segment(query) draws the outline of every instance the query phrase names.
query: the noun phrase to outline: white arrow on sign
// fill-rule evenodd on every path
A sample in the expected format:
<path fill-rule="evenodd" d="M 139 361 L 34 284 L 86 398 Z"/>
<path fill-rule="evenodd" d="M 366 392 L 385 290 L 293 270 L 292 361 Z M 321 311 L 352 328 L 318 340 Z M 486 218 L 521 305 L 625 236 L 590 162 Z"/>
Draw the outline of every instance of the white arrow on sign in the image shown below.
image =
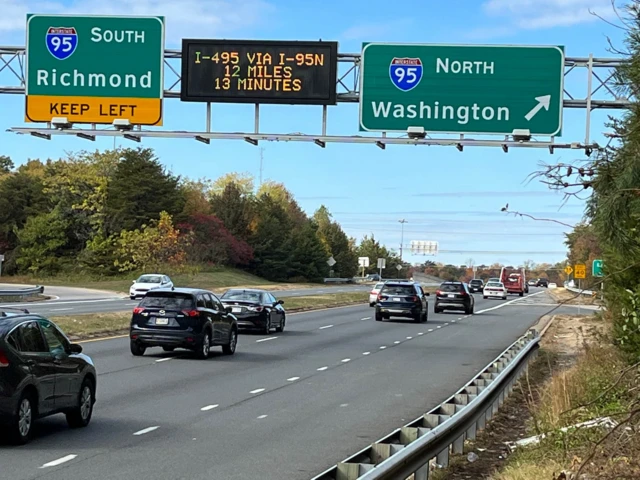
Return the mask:
<path fill-rule="evenodd" d="M 543 108 L 548 111 L 550 106 L 551 95 L 545 95 L 543 96 L 535 97 L 535 100 L 539 103 L 525 115 L 526 120 L 529 121 Z"/>

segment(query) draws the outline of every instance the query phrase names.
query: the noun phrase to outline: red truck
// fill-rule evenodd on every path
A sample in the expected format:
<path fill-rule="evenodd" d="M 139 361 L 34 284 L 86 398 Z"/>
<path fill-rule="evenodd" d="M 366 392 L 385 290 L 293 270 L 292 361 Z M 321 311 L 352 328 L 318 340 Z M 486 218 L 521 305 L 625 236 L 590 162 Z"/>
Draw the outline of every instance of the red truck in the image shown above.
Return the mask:
<path fill-rule="evenodd" d="M 513 294 L 517 294 L 522 297 L 527 290 L 524 268 L 518 269 L 508 269 L 502 266 L 500 277 L 501 281 L 509 293 Z"/>

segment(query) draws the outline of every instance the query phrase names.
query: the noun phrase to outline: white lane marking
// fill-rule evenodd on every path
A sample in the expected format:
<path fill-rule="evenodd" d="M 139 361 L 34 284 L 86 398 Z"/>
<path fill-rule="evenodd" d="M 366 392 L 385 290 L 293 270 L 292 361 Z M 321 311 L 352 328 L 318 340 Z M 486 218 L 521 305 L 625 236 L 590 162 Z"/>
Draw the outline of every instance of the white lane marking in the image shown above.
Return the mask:
<path fill-rule="evenodd" d="M 317 293 L 324 293 L 324 290 L 318 290 Z"/>
<path fill-rule="evenodd" d="M 133 434 L 134 436 L 138 436 L 146 434 L 156 430 L 160 427 L 158 426 L 153 426 L 141 430 Z"/>
<path fill-rule="evenodd" d="M 370 355 L 370 352 L 366 351 L 368 352 L 363 352 L 363 356 L 364 355 L 367 356 L 365 355 Z"/>
<path fill-rule="evenodd" d="M 208 411 L 216 408 L 220 405 L 216 404 L 214 405 L 209 405 L 201 408 L 201 411 Z"/>
<path fill-rule="evenodd" d="M 380 349 L 385 349 L 388 347 L 384 346 L 381 346 Z"/>
<path fill-rule="evenodd" d="M 323 326 L 319 328 L 320 330 L 330 328 L 331 328 L 335 325 L 325 325 L 327 326 Z"/>
<path fill-rule="evenodd" d="M 370 317 L 365 317 L 360 319 L 362 320 L 360 321 L 364 321 L 369 320 L 372 318 Z"/>
<path fill-rule="evenodd" d="M 424 332 L 419 332 L 418 335 L 420 336 L 424 335 Z"/>
<path fill-rule="evenodd" d="M 258 388 L 260 389 L 256 389 L 249 392 L 249 393 L 254 394 L 260 393 L 265 391 L 267 389 L 263 388 Z"/>
<path fill-rule="evenodd" d="M 446 326 L 450 324 L 447 322 L 443 325 Z"/>
<path fill-rule="evenodd" d="M 56 309 L 51 309 L 50 311 L 54 312 L 55 311 L 66 311 L 73 310 L 73 308 L 60 308 Z"/>
<path fill-rule="evenodd" d="M 540 294 L 544 293 L 544 291 L 540 291 L 533 294 L 527 295 L 523 297 L 521 297 L 505 302 L 493 307 L 475 312 L 476 314 L 483 313 L 501 308 L 508 305 L 511 305 L 526 298 L 532 297 Z"/>
<path fill-rule="evenodd" d="M 409 336 L 405 338 L 408 340 L 409 340 L 413 338 L 414 337 Z"/>
<path fill-rule="evenodd" d="M 343 403 L 345 404 L 341 404 L 340 407 L 346 407 L 350 404 L 347 403 Z"/>
<path fill-rule="evenodd" d="M 292 378 L 288 378 L 287 381 L 292 382 L 300 379 L 300 377 L 290 377 Z"/>
<path fill-rule="evenodd" d="M 267 418 L 268 415 L 261 415 L 256 418 L 258 419 L 262 419 Z"/>
<path fill-rule="evenodd" d="M 437 326 L 437 329 L 441 329 L 443 327 L 441 326 Z"/>
<path fill-rule="evenodd" d="M 322 367 L 321 367 L 316 370 L 318 371 L 324 371 L 328 369 L 328 367 L 326 366 Z"/>
<path fill-rule="evenodd" d="M 350 361 L 352 359 L 348 358 L 346 358 L 340 361 L 343 363 L 346 363 Z"/>
<path fill-rule="evenodd" d="M 429 329 L 428 332 L 433 332 L 434 329 Z"/>
<path fill-rule="evenodd" d="M 256 343 L 258 343 L 273 340 L 278 338 L 280 338 L 276 336 L 274 337 L 269 337 L 257 340 L 256 339 Z"/>
<path fill-rule="evenodd" d="M 156 360 L 156 364 L 157 363 L 163 362 L 171 360 L 175 357 L 167 357 L 163 358 Z"/>
<path fill-rule="evenodd" d="M 394 341 L 394 344 L 399 344 L 402 342 L 398 341 Z"/>
<path fill-rule="evenodd" d="M 78 456 L 74 454 L 71 454 L 64 457 L 62 457 L 58 459 L 44 464 L 40 467 L 38 468 L 45 468 L 57 466 L 72 460 L 76 458 Z"/>
<path fill-rule="evenodd" d="M 452 320 L 451 323 L 456 323 L 456 320 Z"/>

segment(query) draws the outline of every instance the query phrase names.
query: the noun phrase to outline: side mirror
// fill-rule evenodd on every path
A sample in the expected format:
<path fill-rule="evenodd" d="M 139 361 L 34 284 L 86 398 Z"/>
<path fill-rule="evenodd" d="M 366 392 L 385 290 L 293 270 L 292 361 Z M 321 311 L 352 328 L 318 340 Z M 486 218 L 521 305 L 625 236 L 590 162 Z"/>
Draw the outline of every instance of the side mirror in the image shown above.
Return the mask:
<path fill-rule="evenodd" d="M 232 313 L 232 307 L 228 306 L 226 307 L 224 308 L 226 309 L 224 309 L 226 313 Z"/>
<path fill-rule="evenodd" d="M 427 296 L 430 296 L 430 293 L 428 292 L 426 292 L 425 295 L 425 296 L 429 297 Z"/>
<path fill-rule="evenodd" d="M 135 284 L 136 282 L 136 280 L 134 280 L 133 279 L 132 284 Z"/>
<path fill-rule="evenodd" d="M 71 354 L 78 354 L 82 353 L 83 349 L 81 345 L 77 344 L 70 344 L 69 346 L 69 350 Z"/>
<path fill-rule="evenodd" d="M 278 300 L 277 303 L 278 304 L 282 305 L 284 304 L 284 300 Z"/>

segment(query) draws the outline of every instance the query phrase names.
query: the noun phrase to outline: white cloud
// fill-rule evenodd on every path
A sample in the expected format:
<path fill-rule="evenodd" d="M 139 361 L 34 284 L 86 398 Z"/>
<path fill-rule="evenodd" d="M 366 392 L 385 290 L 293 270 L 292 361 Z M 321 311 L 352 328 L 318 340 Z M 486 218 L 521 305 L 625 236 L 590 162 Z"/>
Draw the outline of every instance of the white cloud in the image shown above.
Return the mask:
<path fill-rule="evenodd" d="M 510 25 L 518 29 L 525 30 L 543 29 L 557 27 L 567 27 L 575 25 L 599 21 L 598 17 L 590 12 L 592 12 L 605 19 L 612 19 L 615 15 L 610 0 L 487 0 L 482 7 L 485 13 L 491 17 L 504 17 Z"/>
<path fill-rule="evenodd" d="M 264 22 L 273 12 L 274 7 L 265 0 L 108 0 L 73 0 L 69 2 L 59 1 L 0 0 L 0 35 L 5 34 L 14 35 L 25 29 L 26 13 L 135 15 L 158 15 L 165 16 L 167 45 L 178 46 L 181 38 L 212 38 L 228 36 Z"/>

